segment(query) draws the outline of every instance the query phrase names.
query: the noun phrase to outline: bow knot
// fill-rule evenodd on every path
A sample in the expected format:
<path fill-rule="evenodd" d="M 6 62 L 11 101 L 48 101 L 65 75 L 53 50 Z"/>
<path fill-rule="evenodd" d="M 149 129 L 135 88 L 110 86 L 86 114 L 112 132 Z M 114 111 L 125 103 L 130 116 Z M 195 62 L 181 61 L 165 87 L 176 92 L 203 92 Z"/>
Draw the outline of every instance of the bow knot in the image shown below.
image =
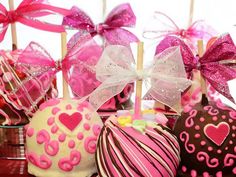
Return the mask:
<path fill-rule="evenodd" d="M 16 11 L 12 10 L 8 12 L 7 19 L 9 23 L 13 23 L 16 22 L 19 15 Z"/>
<path fill-rule="evenodd" d="M 145 69 L 141 70 L 136 70 L 137 79 L 135 80 L 144 80 L 150 77 L 151 75 L 150 71 Z"/>
<path fill-rule="evenodd" d="M 178 36 L 179 34 L 182 38 L 186 38 L 187 36 L 187 30 L 183 29 L 180 29 L 178 33 Z"/>
<path fill-rule="evenodd" d="M 57 72 L 62 70 L 63 67 L 64 69 L 64 65 L 62 64 L 62 60 L 59 60 L 55 61 L 55 69 Z"/>
<path fill-rule="evenodd" d="M 100 35 L 103 35 L 104 31 L 105 30 L 111 28 L 106 24 L 102 23 L 98 23 L 100 24 L 95 25 L 95 32 Z"/>

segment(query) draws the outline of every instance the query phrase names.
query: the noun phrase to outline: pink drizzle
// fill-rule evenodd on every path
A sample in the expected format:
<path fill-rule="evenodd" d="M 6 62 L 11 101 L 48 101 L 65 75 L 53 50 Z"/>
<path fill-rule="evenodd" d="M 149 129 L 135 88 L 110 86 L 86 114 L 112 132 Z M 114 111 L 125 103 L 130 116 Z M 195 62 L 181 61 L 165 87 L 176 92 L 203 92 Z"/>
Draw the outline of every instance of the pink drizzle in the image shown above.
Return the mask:
<path fill-rule="evenodd" d="M 188 127 L 188 128 L 193 126 L 194 124 L 193 118 L 195 118 L 197 114 L 197 110 L 193 109 L 194 110 L 191 110 L 189 114 L 191 115 L 185 120 L 185 126 Z"/>
<path fill-rule="evenodd" d="M 185 148 L 188 153 L 192 153 L 195 152 L 195 145 L 193 144 L 188 144 L 189 138 L 189 134 L 185 131 L 183 131 L 180 135 L 180 139 L 183 143 L 184 141 Z"/>
<path fill-rule="evenodd" d="M 34 165 L 42 169 L 49 169 L 51 167 L 52 163 L 52 161 L 45 155 L 41 155 L 39 158 L 35 153 L 31 152 L 33 153 L 27 153 L 26 158 L 27 156 L 28 161 Z"/>
<path fill-rule="evenodd" d="M 219 110 L 218 109 L 214 109 L 213 106 L 209 105 L 207 107 L 206 105 L 203 109 L 209 112 L 207 113 L 212 116 L 215 116 L 219 114 Z"/>
<path fill-rule="evenodd" d="M 223 110 L 225 110 L 229 111 L 229 115 L 232 119 L 236 120 L 236 111 L 226 106 L 219 100 L 216 102 L 217 107 Z"/>
<path fill-rule="evenodd" d="M 197 157 L 197 158 L 199 162 L 203 162 L 204 160 L 206 161 L 206 165 L 211 168 L 214 168 L 218 166 L 219 164 L 219 163 L 218 159 L 214 158 L 210 159 L 209 155 L 205 152 L 198 152 Z"/>
<path fill-rule="evenodd" d="M 80 165 L 79 164 L 81 160 L 81 155 L 79 151 L 75 150 L 71 151 L 69 159 L 68 157 L 61 158 L 58 163 L 59 168 L 64 171 L 72 171 L 74 166 Z"/>
<path fill-rule="evenodd" d="M 58 167 L 62 170 L 67 172 L 72 171 L 73 167 L 73 166 L 70 162 L 68 158 L 61 158 L 58 163 Z"/>

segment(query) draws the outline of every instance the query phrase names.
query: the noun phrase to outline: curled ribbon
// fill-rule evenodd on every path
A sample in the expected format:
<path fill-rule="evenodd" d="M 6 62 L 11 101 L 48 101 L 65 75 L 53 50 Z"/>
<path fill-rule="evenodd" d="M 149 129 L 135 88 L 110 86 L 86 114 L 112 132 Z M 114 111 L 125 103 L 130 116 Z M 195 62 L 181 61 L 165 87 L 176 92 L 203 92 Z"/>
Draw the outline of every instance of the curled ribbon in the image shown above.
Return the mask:
<path fill-rule="evenodd" d="M 80 85 L 80 74 L 84 72 L 88 73 L 89 72 L 84 70 L 94 70 L 94 66 L 90 66 L 89 61 L 94 59 L 99 58 L 102 52 L 102 48 L 97 45 L 93 39 L 89 36 L 85 35 L 69 50 L 64 59 L 59 61 L 55 61 L 44 48 L 35 42 L 31 42 L 26 48 L 20 55 L 18 59 L 18 66 L 21 71 L 26 73 L 30 73 L 33 78 L 43 77 L 43 80 L 40 80 L 41 92 L 34 93 L 34 97 L 39 97 L 46 91 L 50 88 L 50 85 L 55 77 L 57 72 L 62 71 L 65 79 L 70 86 L 73 92 L 77 92 L 78 91 L 77 87 L 82 87 L 78 90 L 80 91 L 84 88 L 83 93 L 89 93 L 92 91 L 89 85 L 83 87 Z M 27 98 L 29 96 L 27 92 L 29 85 L 23 84 L 23 89 L 24 87 L 25 92 L 21 93 L 23 95 L 16 95 L 19 96 Z"/>
<path fill-rule="evenodd" d="M 120 93 L 128 83 L 131 83 L 139 79 L 143 79 L 145 86 L 149 89 L 148 93 L 155 99 L 171 107 L 179 113 L 180 109 L 179 103 L 181 98 L 181 91 L 183 91 L 190 85 L 190 81 L 186 79 L 186 74 L 184 68 L 180 51 L 178 47 L 173 47 L 166 50 L 160 54 L 155 56 L 154 63 L 149 67 L 138 73 L 135 68 L 134 58 L 130 49 L 126 47 L 118 45 L 110 45 L 105 48 L 103 53 L 99 61 L 96 66 L 96 75 L 98 80 L 102 82 L 102 84 L 88 96 L 90 102 L 96 110 L 105 102 L 112 97 Z"/>
<path fill-rule="evenodd" d="M 204 78 L 208 81 L 213 88 L 226 97 L 232 101 L 234 100 L 231 96 L 227 82 L 231 80 L 236 78 L 236 70 L 224 63 L 226 62 L 235 60 L 236 52 L 236 47 L 230 35 L 226 34 L 227 35 L 220 36 L 207 50 L 202 57 L 195 57 L 188 46 L 180 39 L 174 36 L 168 36 L 160 42 L 156 49 L 156 53 L 160 53 L 170 47 L 176 46 L 180 46 L 184 64 L 186 71 L 190 76 L 193 69 L 198 69 L 201 73 Z"/>
<path fill-rule="evenodd" d="M 72 14 L 65 17 L 64 17 L 62 25 L 63 24 L 79 30 L 80 30 L 79 33 L 87 32 L 94 36 L 98 34 L 104 37 L 109 44 L 125 45 L 126 46 L 130 44 L 132 42 L 137 42 L 138 38 L 133 34 L 127 30 L 122 27 L 130 27 L 134 26 L 136 22 L 136 18 L 131 8 L 130 4 L 126 3 L 118 6 L 113 9 L 109 14 L 106 19 L 104 23 L 100 23 L 96 26 L 91 19 L 85 12 L 75 6 L 71 8 Z"/>
<path fill-rule="evenodd" d="M 175 22 L 170 17 L 165 14 L 161 12 L 155 11 L 153 17 L 148 25 L 144 30 L 143 33 L 143 37 L 150 39 L 157 39 L 162 38 L 166 36 L 171 35 L 177 36 L 185 40 L 191 48 L 191 49 L 196 50 L 196 41 L 200 39 L 207 41 L 212 37 L 217 35 L 217 33 L 213 28 L 208 25 L 202 20 L 198 20 L 193 23 L 186 29 L 179 28 Z"/>
<path fill-rule="evenodd" d="M 56 7 L 46 4 L 44 4 L 45 0 L 23 0 L 20 4 L 15 10 L 11 11 L 7 11 L 7 10 L 0 2 L 0 41 L 1 43 L 4 38 L 5 34 L 8 28 L 9 24 L 13 23 L 18 22 L 31 27 L 38 29 L 52 32 L 56 32 L 60 33 L 65 31 L 64 27 L 61 25 L 50 24 L 48 23 L 39 21 L 37 18 L 40 17 L 47 15 L 54 14 L 60 14 L 64 16 L 71 14 L 71 12 L 72 11 L 61 8 Z"/>

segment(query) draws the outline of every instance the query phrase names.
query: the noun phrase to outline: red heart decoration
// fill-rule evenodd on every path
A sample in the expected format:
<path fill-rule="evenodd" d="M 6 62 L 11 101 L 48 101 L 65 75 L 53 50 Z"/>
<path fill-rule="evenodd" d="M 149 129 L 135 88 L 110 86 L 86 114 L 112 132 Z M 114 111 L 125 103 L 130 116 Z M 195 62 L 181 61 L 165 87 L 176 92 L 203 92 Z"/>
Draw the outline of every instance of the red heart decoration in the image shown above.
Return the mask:
<path fill-rule="evenodd" d="M 59 115 L 59 119 L 61 123 L 65 126 L 71 131 L 73 131 L 78 125 L 81 121 L 82 119 L 82 115 L 78 112 L 76 112 L 71 115 L 66 114 L 68 113 L 63 113 Z"/>
<path fill-rule="evenodd" d="M 204 128 L 204 134 L 214 143 L 219 146 L 221 146 L 224 141 L 227 137 L 229 135 L 230 129 L 229 125 L 225 122 L 222 122 L 217 125 L 211 124 L 207 124 Z"/>

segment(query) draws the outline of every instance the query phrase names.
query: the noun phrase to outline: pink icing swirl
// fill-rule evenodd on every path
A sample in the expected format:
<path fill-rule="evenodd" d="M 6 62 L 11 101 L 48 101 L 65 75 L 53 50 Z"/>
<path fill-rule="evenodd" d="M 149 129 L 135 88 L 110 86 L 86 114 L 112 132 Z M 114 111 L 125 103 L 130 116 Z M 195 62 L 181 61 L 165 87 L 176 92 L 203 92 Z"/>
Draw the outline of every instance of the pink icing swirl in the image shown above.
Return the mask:
<path fill-rule="evenodd" d="M 215 116 L 219 114 L 219 110 L 213 108 L 213 106 L 209 105 L 208 105 L 203 108 L 203 109 L 209 112 L 207 113 L 212 116 Z"/>
<path fill-rule="evenodd" d="M 46 131 L 48 130 L 43 129 L 41 130 L 37 133 L 36 139 L 38 144 L 43 144 L 44 143 L 49 142 L 50 138 L 50 136 L 48 132 Z"/>
<path fill-rule="evenodd" d="M 58 163 L 59 168 L 64 171 L 72 171 L 74 166 L 79 165 L 79 164 L 81 160 L 81 153 L 79 151 L 75 150 L 71 151 L 69 159 L 68 157 L 61 158 Z"/>
<path fill-rule="evenodd" d="M 191 110 L 189 114 L 191 115 L 185 120 L 185 126 L 188 127 L 188 128 L 193 126 L 194 124 L 193 118 L 195 118 L 197 114 L 197 110 L 193 109 L 194 110 Z"/>
<path fill-rule="evenodd" d="M 218 166 L 219 164 L 219 160 L 215 158 L 210 159 L 209 155 L 205 152 L 198 152 L 197 157 L 198 161 L 203 162 L 204 160 L 206 161 L 206 165 L 211 168 L 214 168 Z"/>
<path fill-rule="evenodd" d="M 51 156 L 54 156 L 58 153 L 59 149 L 59 145 L 58 141 L 54 140 L 53 140 L 49 142 L 46 142 L 44 148 L 46 153 Z"/>
<path fill-rule="evenodd" d="M 191 154 L 191 153 L 195 152 L 195 145 L 193 144 L 188 144 L 189 140 L 189 134 L 185 131 L 183 131 L 180 135 L 180 139 L 183 143 L 184 141 L 185 148 L 187 152 Z"/>
<path fill-rule="evenodd" d="M 236 111 L 226 106 L 219 100 L 216 102 L 217 107 L 223 110 L 225 110 L 229 111 L 229 114 L 232 119 L 236 120 Z"/>
<path fill-rule="evenodd" d="M 84 142 L 84 147 L 87 152 L 91 154 L 94 154 L 96 150 L 96 147 L 97 137 L 87 137 Z"/>
<path fill-rule="evenodd" d="M 230 154 L 226 154 L 225 158 L 224 159 L 224 166 L 233 166 L 234 163 L 236 159 L 236 155 Z"/>
<path fill-rule="evenodd" d="M 27 153 L 26 158 L 27 156 L 28 161 L 32 163 L 34 165 L 42 169 L 49 169 L 51 167 L 52 163 L 52 161 L 45 155 L 41 155 L 39 158 L 35 153 L 31 152 L 33 153 Z"/>

